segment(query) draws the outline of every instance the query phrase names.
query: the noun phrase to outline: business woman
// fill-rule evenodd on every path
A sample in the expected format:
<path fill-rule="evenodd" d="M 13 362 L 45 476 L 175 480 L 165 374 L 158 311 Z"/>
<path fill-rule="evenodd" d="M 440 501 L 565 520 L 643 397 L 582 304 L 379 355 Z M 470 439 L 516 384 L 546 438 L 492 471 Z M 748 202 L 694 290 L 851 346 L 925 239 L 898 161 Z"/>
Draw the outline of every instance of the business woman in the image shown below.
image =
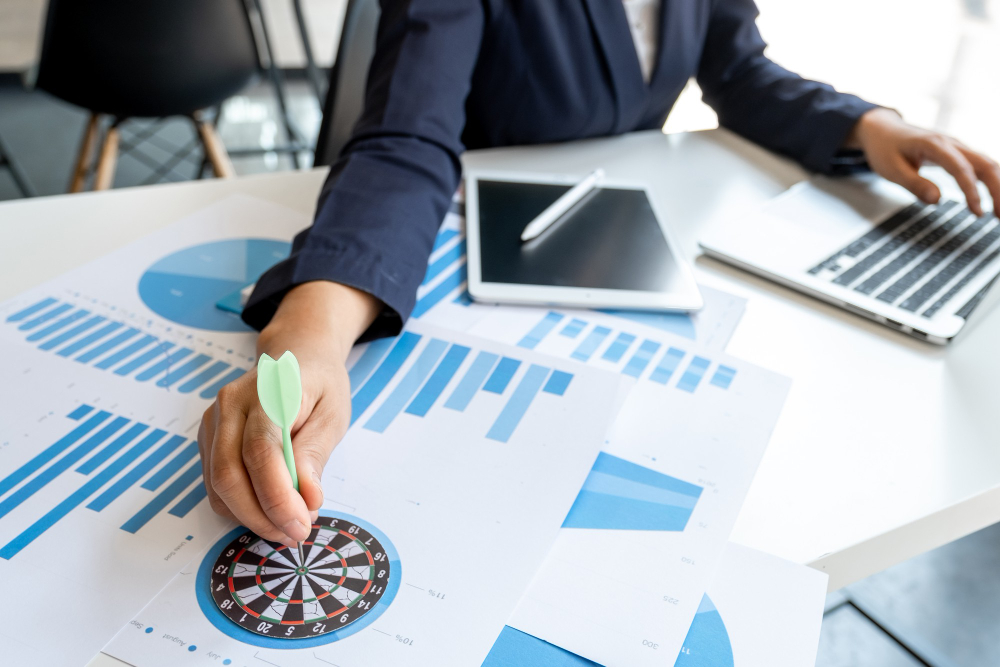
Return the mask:
<path fill-rule="evenodd" d="M 917 168 L 927 160 L 943 166 L 957 179 L 973 212 L 982 213 L 976 182 L 981 179 L 1000 203 L 1000 172 L 996 163 L 947 137 L 907 125 L 897 114 L 817 82 L 805 80 L 770 61 L 755 23 L 757 11 L 750 0 L 384 0 L 363 115 L 321 191 L 314 224 L 295 239 L 291 256 L 261 277 L 244 313 L 244 320 L 261 331 L 257 350 L 276 356 L 288 348 L 301 360 L 304 400 L 292 437 L 302 496 L 294 492 L 282 458 L 281 437 L 259 407 L 253 371 L 221 390 L 215 404 L 204 414 L 199 440 L 210 502 L 217 512 L 235 518 L 264 538 L 291 544 L 308 536 L 310 520 L 322 503 L 321 471 L 349 424 L 350 396 L 345 359 L 356 340 L 397 334 L 412 309 L 433 239 L 461 177 L 460 154 L 468 148 L 565 141 L 659 128 L 690 77 L 695 77 L 722 125 L 817 172 L 837 173 L 851 150 L 864 158 L 871 169 L 930 203 L 940 198 L 937 186 L 919 176 Z"/>

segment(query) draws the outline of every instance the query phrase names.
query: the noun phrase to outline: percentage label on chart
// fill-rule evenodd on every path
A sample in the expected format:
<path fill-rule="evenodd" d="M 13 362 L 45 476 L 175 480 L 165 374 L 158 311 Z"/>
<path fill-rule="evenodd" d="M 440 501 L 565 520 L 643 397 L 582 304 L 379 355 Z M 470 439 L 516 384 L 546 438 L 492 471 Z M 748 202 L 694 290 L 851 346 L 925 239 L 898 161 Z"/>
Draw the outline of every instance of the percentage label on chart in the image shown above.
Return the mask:
<path fill-rule="evenodd" d="M 415 641 L 410 638 L 406 637 L 396 634 L 395 637 L 396 641 L 400 643 L 405 645 L 412 646 Z"/>
<path fill-rule="evenodd" d="M 442 600 L 445 599 L 445 595 L 443 592 L 432 590 L 428 590 L 428 593 L 431 597 Z"/>

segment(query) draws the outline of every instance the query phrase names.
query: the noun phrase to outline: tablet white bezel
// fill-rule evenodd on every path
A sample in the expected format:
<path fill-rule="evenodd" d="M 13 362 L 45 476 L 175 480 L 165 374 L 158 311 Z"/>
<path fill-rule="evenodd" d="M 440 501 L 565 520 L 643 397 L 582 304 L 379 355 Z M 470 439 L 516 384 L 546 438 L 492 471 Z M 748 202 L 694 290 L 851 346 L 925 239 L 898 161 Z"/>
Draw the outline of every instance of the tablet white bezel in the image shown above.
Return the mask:
<path fill-rule="evenodd" d="M 604 178 L 598 186 L 641 190 L 645 192 L 668 247 L 666 257 L 677 265 L 676 289 L 668 292 L 658 292 L 503 283 L 488 283 L 482 281 L 478 205 L 478 180 L 561 185 L 574 185 L 586 175 L 568 175 L 536 174 L 506 171 L 470 170 L 465 174 L 466 231 L 468 266 L 468 291 L 475 300 L 484 302 L 593 308 L 621 308 L 660 311 L 690 311 L 699 309 L 704 305 L 689 262 L 677 253 L 678 244 L 664 224 L 664 219 L 645 184 Z"/>

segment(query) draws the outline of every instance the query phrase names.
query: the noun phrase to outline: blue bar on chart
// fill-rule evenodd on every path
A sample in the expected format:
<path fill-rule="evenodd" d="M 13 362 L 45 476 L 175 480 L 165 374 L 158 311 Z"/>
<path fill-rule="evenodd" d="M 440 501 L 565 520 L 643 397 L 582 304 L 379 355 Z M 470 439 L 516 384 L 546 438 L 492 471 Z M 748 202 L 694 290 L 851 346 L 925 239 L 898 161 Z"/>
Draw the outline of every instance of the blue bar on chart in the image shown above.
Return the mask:
<path fill-rule="evenodd" d="M 628 333 L 622 332 L 616 338 L 607 349 L 601 359 L 615 363 L 619 362 L 626 351 L 637 338 L 633 335 Z"/>
<path fill-rule="evenodd" d="M 74 360 L 81 363 L 86 363 L 117 347 L 139 333 L 138 329 L 130 328 L 109 340 L 85 352 Z"/>
<path fill-rule="evenodd" d="M 517 344 L 520 347 L 528 349 L 534 349 L 554 328 L 564 317 L 563 315 L 553 311 L 549 311 L 544 318 L 529 331 Z"/>
<path fill-rule="evenodd" d="M 609 328 L 601 326 L 596 326 L 584 339 L 576 349 L 572 352 L 571 357 L 576 360 L 585 362 L 588 361 L 603 341 L 612 332 Z"/>
<path fill-rule="evenodd" d="M 458 231 L 453 229 L 440 230 L 437 235 L 432 250 L 431 255 L 453 238 L 458 235 Z"/>
<path fill-rule="evenodd" d="M 550 369 L 536 364 L 531 364 L 487 434 L 486 438 L 500 442 L 506 443 L 512 435 L 548 376 Z"/>
<path fill-rule="evenodd" d="M 128 423 L 128 419 L 121 417 L 117 417 L 109 424 L 61 458 L 57 460 L 2 501 L 0 501 L 0 517 L 5 516 L 11 511 L 44 487 L 105 441 Z"/>
<path fill-rule="evenodd" d="M 93 409 L 93 407 L 85 404 L 81 404 L 68 415 L 66 416 L 70 419 L 79 421 L 78 420 L 90 413 Z"/>
<path fill-rule="evenodd" d="M 5 321 L 12 322 L 20 321 L 57 302 L 57 300 L 50 297 L 42 300 L 30 306 L 7 317 Z"/>
<path fill-rule="evenodd" d="M 66 435 L 2 479 L 0 479 L 0 495 L 4 494 L 71 446 L 111 416 L 110 412 L 100 411 Z"/>
<path fill-rule="evenodd" d="M 499 363 L 483 387 L 483 391 L 499 394 L 503 393 L 519 367 L 522 363 L 518 360 L 507 357 L 502 357 Z"/>
<path fill-rule="evenodd" d="M 564 326 L 560 333 L 560 335 L 574 339 L 578 336 L 587 325 L 586 321 L 575 318 L 573 318 L 570 323 Z"/>
<path fill-rule="evenodd" d="M 655 353 L 659 350 L 660 344 L 654 341 L 648 340 L 644 340 L 639 348 L 626 365 L 622 372 L 627 375 L 636 378 L 640 376 L 647 366 Z"/>
<path fill-rule="evenodd" d="M 448 350 L 441 362 L 413 400 L 404 411 L 409 414 L 424 417 L 439 397 L 453 377 L 464 360 L 470 352 L 470 348 L 461 345 L 453 344 Z"/>
<path fill-rule="evenodd" d="M 157 341 L 156 337 L 151 335 L 145 335 L 141 339 L 130 344 L 112 354 L 95 364 L 95 368 L 106 370 Z"/>
<path fill-rule="evenodd" d="M 729 388 L 736 374 L 737 370 L 720 364 L 710 381 L 711 385 L 725 389 Z"/>
<path fill-rule="evenodd" d="M 463 306 L 467 306 L 471 305 L 472 301 L 471 295 L 467 289 L 461 292 L 452 302 Z"/>
<path fill-rule="evenodd" d="M 90 314 L 87 310 L 78 310 L 48 326 L 29 335 L 26 340 L 32 342 L 42 339 L 58 331 L 72 323 Z"/>
<path fill-rule="evenodd" d="M 543 389 L 544 392 L 560 396 L 563 396 L 573 377 L 573 375 L 564 371 L 554 370 L 548 381 L 546 383 Z"/>
<path fill-rule="evenodd" d="M 499 358 L 499 355 L 487 352 L 479 352 L 477 356 L 464 376 L 443 406 L 458 411 L 464 411 L 480 388 L 489 373 Z"/>
<path fill-rule="evenodd" d="M 90 334 L 85 336 L 61 349 L 57 352 L 57 356 L 68 357 L 103 338 L 120 328 L 122 324 L 118 322 L 109 322 L 105 326 Z"/>
<path fill-rule="evenodd" d="M 649 326 L 668 332 L 672 332 L 689 339 L 696 340 L 697 336 L 695 326 L 691 317 L 685 313 L 668 313 L 612 309 L 597 309 L 601 312 L 617 317 Z"/>
<path fill-rule="evenodd" d="M 448 346 L 448 342 L 438 339 L 431 339 L 424 348 L 414 363 L 386 399 L 364 425 L 365 429 L 380 433 L 384 431 L 416 393 L 419 388 L 441 358 Z"/>
<path fill-rule="evenodd" d="M 582 488 L 562 525 L 567 528 L 658 531 L 677 532 L 684 530 L 703 491 L 702 487 L 672 477 L 620 458 L 601 452 Z"/>
<path fill-rule="evenodd" d="M 449 294 L 466 281 L 467 273 L 466 263 L 463 262 L 454 272 L 444 278 L 433 288 L 419 298 L 412 312 L 412 317 L 419 318 L 444 299 Z"/>
<path fill-rule="evenodd" d="M 157 381 L 157 386 L 162 387 L 169 387 L 178 381 L 199 368 L 211 360 L 210 356 L 204 354 L 200 354 L 189 360 L 177 368 L 168 371 L 161 379 Z"/>
<path fill-rule="evenodd" d="M 144 431 L 148 428 L 146 424 L 136 423 L 124 433 L 76 468 L 76 471 L 82 474 L 87 475 L 91 473 L 140 435 Z"/>
<path fill-rule="evenodd" d="M 353 394 L 357 391 L 396 341 L 392 338 L 382 338 L 371 342 L 364 351 L 361 356 L 349 371 L 349 383 Z"/>
<path fill-rule="evenodd" d="M 235 368 L 222 376 L 213 383 L 207 387 L 199 394 L 201 398 L 210 399 L 214 398 L 221 388 L 245 374 L 247 370 L 240 368 Z"/>
<path fill-rule="evenodd" d="M 19 330 L 30 330 L 52 319 L 73 308 L 71 304 L 60 304 L 54 308 L 41 314 L 37 317 L 25 322 L 18 327 Z"/>
<path fill-rule="evenodd" d="M 184 497 L 173 506 L 168 512 L 168 514 L 181 518 L 185 517 L 191 510 L 207 497 L 207 489 L 204 483 L 197 485 Z"/>
<path fill-rule="evenodd" d="M 44 350 L 50 350 L 71 340 L 84 333 L 95 326 L 106 320 L 106 318 L 98 315 L 91 318 L 71 329 L 58 335 L 53 337 L 39 345 L 39 349 Z"/>
<path fill-rule="evenodd" d="M 466 252 L 466 242 L 462 240 L 428 265 L 422 284 L 427 284 L 431 282 L 447 268 L 464 257 Z"/>
<path fill-rule="evenodd" d="M 707 359 L 698 356 L 694 356 L 678 383 L 676 388 L 689 392 L 694 392 L 700 382 L 711 362 Z"/>
<path fill-rule="evenodd" d="M 100 512 L 132 486 L 147 473 L 187 439 L 181 436 L 175 435 L 169 438 L 148 456 L 114 484 L 87 505 L 88 509 Z M 141 442 L 147 448 L 162 438 L 167 433 L 161 429 L 157 430 L 145 437 Z"/>
<path fill-rule="evenodd" d="M 365 411 L 394 377 L 422 337 L 409 331 L 405 331 L 396 339 L 396 343 L 382 362 L 369 378 L 358 390 L 352 398 L 351 425 L 355 422 Z"/>
<path fill-rule="evenodd" d="M 201 477 L 201 465 L 200 460 L 189 467 L 159 494 L 138 512 L 121 526 L 122 530 L 134 534 L 144 526 L 195 481 Z"/>
<path fill-rule="evenodd" d="M 141 486 L 141 488 L 152 491 L 156 490 L 168 479 L 174 475 L 177 471 L 198 454 L 198 445 L 196 441 L 193 441 L 146 480 Z"/>
<path fill-rule="evenodd" d="M 179 386 L 177 390 L 181 393 L 190 393 L 203 384 L 207 382 L 231 366 L 226 362 L 219 361 L 212 364 Z"/>
<path fill-rule="evenodd" d="M 674 347 L 670 347 L 666 352 L 652 372 L 649 379 L 660 384 L 667 384 L 670 379 L 684 357 L 686 353 L 684 351 Z"/>
<path fill-rule="evenodd" d="M 0 549 L 0 558 L 10 560 L 22 550 L 102 487 L 138 458 L 155 441 L 152 437 L 155 433 L 145 438 L 109 465 L 66 499 L 44 515 Z M 161 435 L 166 432 L 158 431 Z"/>
<path fill-rule="evenodd" d="M 180 348 L 168 354 L 162 359 L 136 375 L 135 380 L 137 381 L 144 382 L 168 371 L 171 366 L 185 358 L 192 353 L 192 350 L 187 348 Z"/>

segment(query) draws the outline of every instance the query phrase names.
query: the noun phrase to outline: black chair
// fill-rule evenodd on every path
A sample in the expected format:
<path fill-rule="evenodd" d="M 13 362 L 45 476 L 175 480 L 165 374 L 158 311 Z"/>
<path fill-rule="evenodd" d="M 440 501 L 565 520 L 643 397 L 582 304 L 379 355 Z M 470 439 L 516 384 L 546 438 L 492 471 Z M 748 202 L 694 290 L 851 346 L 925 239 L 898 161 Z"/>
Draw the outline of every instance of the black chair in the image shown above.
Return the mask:
<path fill-rule="evenodd" d="M 70 186 L 71 193 L 82 190 L 89 169 L 102 115 L 113 118 L 104 138 L 96 170 L 94 189 L 106 189 L 112 185 L 119 141 L 118 125 L 125 119 L 138 117 L 157 118 L 180 115 L 192 118 L 208 162 L 217 176 L 226 177 L 234 174 L 228 154 L 210 122 L 200 112 L 216 106 L 254 81 L 261 67 L 250 21 L 243 0 L 50 0 L 38 70 L 37 87 L 67 102 L 91 111 Z"/>
<path fill-rule="evenodd" d="M 376 33 L 380 12 L 378 0 L 349 0 L 346 11 L 337 54 L 332 70 L 315 151 L 314 165 L 330 165 L 338 156 L 349 140 L 354 127 L 363 112 L 367 74 L 375 49 Z"/>

